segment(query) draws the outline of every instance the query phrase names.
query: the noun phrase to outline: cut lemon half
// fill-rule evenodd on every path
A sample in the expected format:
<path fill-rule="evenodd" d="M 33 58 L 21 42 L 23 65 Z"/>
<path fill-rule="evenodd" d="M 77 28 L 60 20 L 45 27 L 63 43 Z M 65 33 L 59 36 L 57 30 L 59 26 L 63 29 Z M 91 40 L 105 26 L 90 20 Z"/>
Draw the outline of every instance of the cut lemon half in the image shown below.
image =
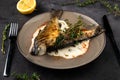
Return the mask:
<path fill-rule="evenodd" d="M 33 12 L 35 10 L 36 6 L 36 0 L 21 0 L 19 1 L 18 1 L 17 5 L 17 9 L 20 13 L 25 14 L 29 14 Z"/>

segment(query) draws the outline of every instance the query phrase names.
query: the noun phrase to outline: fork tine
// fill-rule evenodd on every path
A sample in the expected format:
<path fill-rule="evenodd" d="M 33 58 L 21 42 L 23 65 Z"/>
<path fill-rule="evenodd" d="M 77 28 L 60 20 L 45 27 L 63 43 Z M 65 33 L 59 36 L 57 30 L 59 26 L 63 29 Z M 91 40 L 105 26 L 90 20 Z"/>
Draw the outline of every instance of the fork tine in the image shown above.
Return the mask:
<path fill-rule="evenodd" d="M 16 23 L 13 23 L 13 36 L 15 36 L 16 28 Z"/>
<path fill-rule="evenodd" d="M 17 25 L 17 33 L 16 36 L 18 33 L 18 22 Z"/>
<path fill-rule="evenodd" d="M 14 36 L 15 28 L 14 30 L 15 24 L 13 22 L 12 25 L 13 23 L 12 28 L 12 32 L 11 36 Z"/>
<path fill-rule="evenodd" d="M 13 36 L 14 34 L 14 23 L 10 23 L 12 24 L 11 28 L 11 32 L 10 36 Z"/>
<path fill-rule="evenodd" d="M 11 35 L 12 31 L 12 22 L 10 25 L 9 37 Z"/>
<path fill-rule="evenodd" d="M 19 24 L 15 23 L 15 34 L 14 34 L 16 37 L 18 29 L 18 25 Z"/>

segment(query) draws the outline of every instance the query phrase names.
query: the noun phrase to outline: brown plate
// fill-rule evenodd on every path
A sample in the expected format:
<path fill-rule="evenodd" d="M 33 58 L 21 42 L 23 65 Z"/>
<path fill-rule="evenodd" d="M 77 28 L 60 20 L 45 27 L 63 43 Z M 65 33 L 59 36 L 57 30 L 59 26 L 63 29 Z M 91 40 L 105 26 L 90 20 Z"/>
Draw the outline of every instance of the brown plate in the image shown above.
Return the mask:
<path fill-rule="evenodd" d="M 46 12 L 48 13 L 44 13 L 36 16 L 31 19 L 25 23 L 19 33 L 17 40 L 17 44 L 19 49 L 21 53 L 25 58 L 31 62 L 44 67 L 56 69 L 66 69 L 73 68 L 77 67 L 82 66 L 94 60 L 100 55 L 104 48 L 106 43 L 106 38 L 104 33 L 95 38 L 90 41 L 90 45 L 87 52 L 83 55 L 75 58 L 74 59 L 70 59 L 56 58 L 48 55 L 38 56 L 32 56 L 29 52 L 29 50 L 31 43 L 32 36 L 33 34 L 39 26 L 50 19 L 50 12 Z M 97 22 L 94 21 L 94 20 L 87 16 L 79 13 L 67 11 L 64 11 L 63 16 L 62 14 L 62 19 L 68 19 L 71 21 L 69 22 L 75 23 L 78 17 L 79 16 L 81 15 L 84 21 L 88 24 L 93 24 L 97 26 L 98 26 Z"/>

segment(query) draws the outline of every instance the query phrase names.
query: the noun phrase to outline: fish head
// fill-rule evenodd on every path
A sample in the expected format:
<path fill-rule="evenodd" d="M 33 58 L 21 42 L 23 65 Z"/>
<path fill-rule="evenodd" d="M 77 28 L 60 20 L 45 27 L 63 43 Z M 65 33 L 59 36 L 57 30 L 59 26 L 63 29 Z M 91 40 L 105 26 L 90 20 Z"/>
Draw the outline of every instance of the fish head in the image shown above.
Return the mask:
<path fill-rule="evenodd" d="M 44 44 L 40 44 L 39 46 L 36 44 L 35 43 L 31 51 L 32 56 L 33 55 L 44 55 L 46 52 L 46 45 Z"/>

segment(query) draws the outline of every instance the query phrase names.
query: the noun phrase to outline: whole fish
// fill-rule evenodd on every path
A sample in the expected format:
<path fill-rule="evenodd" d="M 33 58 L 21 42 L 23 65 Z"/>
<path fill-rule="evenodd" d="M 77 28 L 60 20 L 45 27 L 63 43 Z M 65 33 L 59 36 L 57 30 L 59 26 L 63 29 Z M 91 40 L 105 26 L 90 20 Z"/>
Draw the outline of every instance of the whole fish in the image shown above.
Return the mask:
<path fill-rule="evenodd" d="M 30 49 L 30 53 L 33 55 L 43 55 L 47 52 L 49 52 L 64 48 L 69 46 L 73 46 L 79 42 L 81 42 L 95 37 L 99 35 L 104 32 L 104 29 L 99 26 L 94 26 L 93 24 L 93 26 L 85 24 L 81 19 L 83 19 L 79 16 L 78 20 L 75 24 L 71 25 L 68 21 L 69 27 L 67 25 L 65 28 L 65 22 L 62 20 L 61 22 L 59 19 L 62 13 L 62 11 L 54 11 L 52 12 L 51 13 L 51 17 L 50 21 L 49 21 L 44 25 L 42 25 L 43 28 L 42 29 L 38 29 L 36 36 L 35 35 L 32 39 L 32 43 Z M 62 25 L 63 23 L 63 27 Z"/>

